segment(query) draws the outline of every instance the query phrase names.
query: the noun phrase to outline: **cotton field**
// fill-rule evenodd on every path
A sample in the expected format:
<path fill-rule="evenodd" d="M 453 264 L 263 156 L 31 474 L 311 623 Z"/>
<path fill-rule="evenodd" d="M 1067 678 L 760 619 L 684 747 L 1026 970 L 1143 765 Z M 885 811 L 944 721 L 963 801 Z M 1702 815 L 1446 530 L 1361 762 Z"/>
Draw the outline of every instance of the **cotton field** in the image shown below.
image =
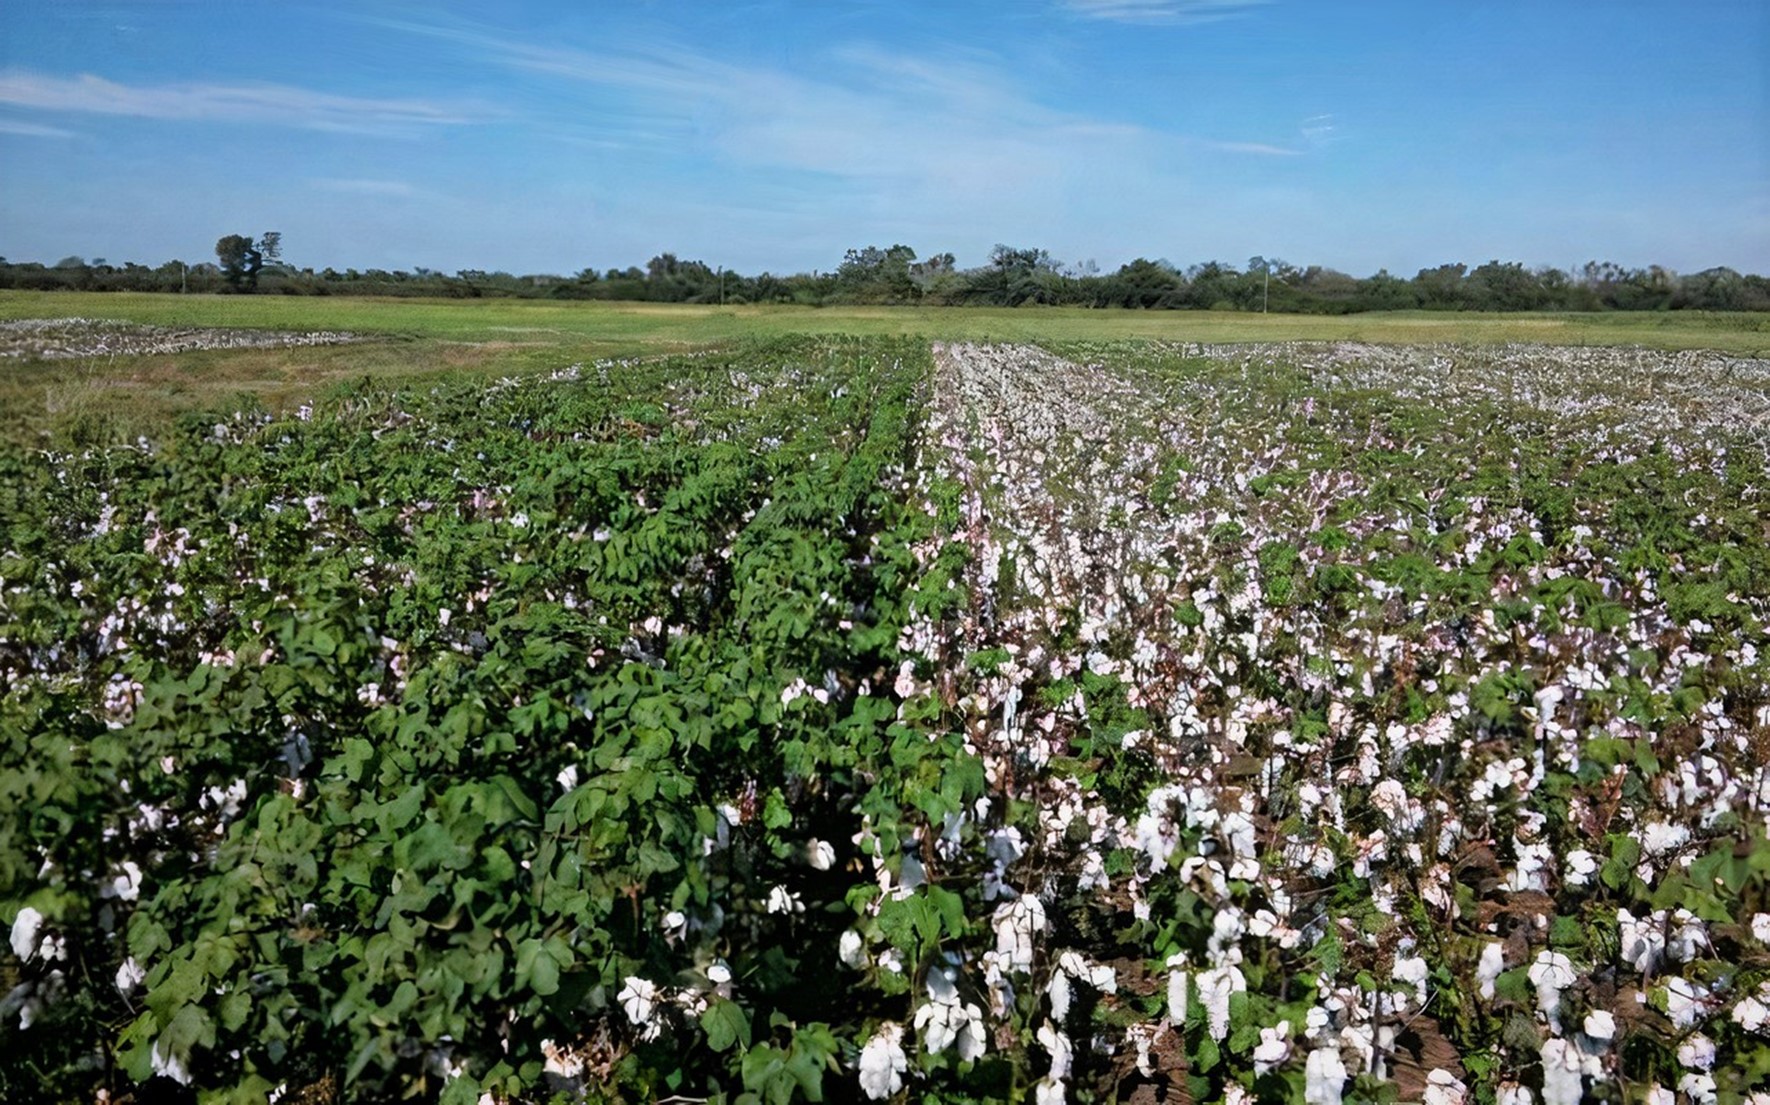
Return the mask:
<path fill-rule="evenodd" d="M 147 1083 L 244 1102 L 329 1088 L 344 1100 L 724 1100 L 1494 1102 L 1769 1100 L 1770 1058 L 1770 642 L 1770 363 L 1715 354 L 1504 346 L 1070 344 L 1051 347 L 800 338 L 723 354 L 589 365 L 501 383 L 343 398 L 290 416 L 226 418 L 128 448 L 11 456 L 0 565 L 0 791 L 11 805 L 0 909 L 11 921 L 4 1079 L 46 1069 L 65 1100 Z"/>

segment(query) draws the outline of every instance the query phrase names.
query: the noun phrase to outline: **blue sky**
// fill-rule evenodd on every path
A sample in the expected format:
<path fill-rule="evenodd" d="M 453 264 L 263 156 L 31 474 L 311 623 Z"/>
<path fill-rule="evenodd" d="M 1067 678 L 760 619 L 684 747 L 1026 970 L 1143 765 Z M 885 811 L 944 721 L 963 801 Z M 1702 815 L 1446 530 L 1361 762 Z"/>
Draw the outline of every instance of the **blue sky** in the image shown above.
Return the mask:
<path fill-rule="evenodd" d="M 1289 0 L 1011 0 L 995 3 L 823 0 L 457 3 L 93 2 L 0 4 L 0 256 L 50 262 L 70 254 L 121 260 L 206 259 L 219 235 L 278 229 L 295 265 L 568 272 L 640 263 L 663 250 L 748 272 L 832 269 L 848 247 L 899 242 L 978 265 L 997 241 L 1111 268 L 1138 256 L 1242 263 L 1254 253 L 1365 274 L 1495 258 L 1566 267 L 1591 259 L 1770 272 L 1770 5 L 1761 0 L 1461 2 Z"/>

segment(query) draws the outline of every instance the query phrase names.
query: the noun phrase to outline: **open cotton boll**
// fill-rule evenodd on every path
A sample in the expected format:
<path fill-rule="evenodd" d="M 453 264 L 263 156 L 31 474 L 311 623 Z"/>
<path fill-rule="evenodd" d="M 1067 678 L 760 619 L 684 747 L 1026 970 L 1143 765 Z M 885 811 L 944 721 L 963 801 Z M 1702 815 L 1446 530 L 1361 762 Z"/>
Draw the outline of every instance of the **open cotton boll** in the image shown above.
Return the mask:
<path fill-rule="evenodd" d="M 1306 1060 L 1304 1098 L 1306 1105 L 1342 1105 L 1344 1087 L 1348 1077 L 1348 1071 L 1337 1047 L 1328 1046 L 1313 1049 Z"/>
<path fill-rule="evenodd" d="M 650 1024 L 657 1007 L 658 999 L 658 989 L 651 981 L 635 976 L 627 976 L 623 988 L 617 995 L 617 999 L 629 1021 L 637 1026 L 646 1026 Z"/>
<path fill-rule="evenodd" d="M 1227 1037 L 1229 1024 L 1229 1001 L 1234 992 L 1246 991 L 1246 980 L 1239 967 L 1232 964 L 1201 972 L 1196 976 L 1200 1002 L 1206 1013 L 1208 1030 L 1212 1038 L 1219 1041 Z"/>
<path fill-rule="evenodd" d="M 996 951 L 1005 970 L 1023 973 L 1030 972 L 1035 951 L 1035 936 L 1046 927 L 1045 909 L 1037 897 L 1029 894 L 1022 894 L 1010 902 L 998 907 L 993 914 L 993 924 L 996 935 Z"/>
<path fill-rule="evenodd" d="M 1290 1022 L 1281 1022 L 1277 1027 L 1261 1027 L 1259 1041 L 1251 1055 L 1257 1075 L 1265 1075 L 1288 1060 L 1291 1049 L 1289 1038 Z"/>
<path fill-rule="evenodd" d="M 22 961 L 29 961 L 37 950 L 37 935 L 44 921 L 43 914 L 33 907 L 25 906 L 18 912 L 11 928 L 10 942 L 14 955 Z"/>
<path fill-rule="evenodd" d="M 907 1058 L 901 1045 L 903 1028 L 891 1021 L 878 1026 L 873 1035 L 862 1048 L 859 1058 L 859 1079 L 862 1090 L 872 1100 L 883 1100 L 899 1092 L 903 1087 L 903 1076 L 907 1069 Z"/>
<path fill-rule="evenodd" d="M 1536 988 L 1538 1009 L 1550 1026 L 1558 1030 L 1560 1024 L 1559 1015 L 1562 991 L 1578 981 L 1570 960 L 1565 954 L 1544 949 L 1539 952 L 1528 973 L 1529 979 Z"/>

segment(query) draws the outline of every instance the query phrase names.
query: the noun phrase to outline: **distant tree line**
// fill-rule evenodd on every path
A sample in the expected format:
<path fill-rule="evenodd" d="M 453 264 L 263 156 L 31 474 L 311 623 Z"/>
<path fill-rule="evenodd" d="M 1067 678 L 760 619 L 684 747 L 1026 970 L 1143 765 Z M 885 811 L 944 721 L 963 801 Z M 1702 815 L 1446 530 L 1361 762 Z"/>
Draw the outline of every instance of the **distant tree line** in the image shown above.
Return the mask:
<path fill-rule="evenodd" d="M 1042 305 L 1142 309 L 1199 309 L 1324 314 L 1410 309 L 1482 311 L 1705 310 L 1770 311 L 1770 278 L 1717 267 L 1690 274 L 1592 261 L 1573 271 L 1494 260 L 1471 269 L 1460 262 L 1421 270 L 1409 279 L 1383 271 L 1361 278 L 1320 266 L 1303 267 L 1257 255 L 1242 266 L 1215 260 L 1182 268 L 1163 260 L 1137 259 L 1106 273 L 1090 262 L 1063 264 L 1041 249 L 997 245 L 984 266 L 961 269 L 950 252 L 921 258 L 906 245 L 850 249 L 832 272 L 745 275 L 664 253 L 642 267 L 585 269 L 572 276 L 463 270 L 450 274 L 421 267 L 407 270 L 299 268 L 280 261 L 280 234 L 268 232 L 260 238 L 229 234 L 216 244 L 217 263 L 170 261 L 157 267 L 69 257 L 50 265 L 0 260 L 0 288 L 319 295 L 540 298 L 716 304 L 773 303 L 799 304 Z"/>

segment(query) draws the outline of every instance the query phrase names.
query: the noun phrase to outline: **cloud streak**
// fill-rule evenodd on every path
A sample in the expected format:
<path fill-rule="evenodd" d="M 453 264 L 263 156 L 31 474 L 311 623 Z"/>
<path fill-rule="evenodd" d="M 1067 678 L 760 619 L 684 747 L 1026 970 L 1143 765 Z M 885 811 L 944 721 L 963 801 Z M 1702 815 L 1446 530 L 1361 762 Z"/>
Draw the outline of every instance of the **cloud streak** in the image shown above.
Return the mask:
<path fill-rule="evenodd" d="M 1303 157 L 1303 151 L 1275 145 L 1255 142 L 1209 141 L 1204 143 L 1212 148 L 1228 152 L 1277 157 Z"/>
<path fill-rule="evenodd" d="M 1085 19 L 1129 24 L 1152 25 L 1160 24 L 1181 25 L 1214 22 L 1247 14 L 1269 0 L 1060 0 L 1061 7 L 1073 15 Z"/>
<path fill-rule="evenodd" d="M 63 77 L 19 69 L 0 70 L 0 105 L 43 111 L 90 114 L 173 121 L 198 121 L 268 125 L 337 132 L 366 133 L 410 132 L 484 121 L 491 115 L 482 109 L 422 99 L 353 97 L 274 83 L 221 84 L 181 83 L 152 86 L 128 85 L 91 74 Z"/>
<path fill-rule="evenodd" d="M 759 235 L 758 251 L 780 255 L 779 243 L 802 237 L 889 235 L 985 251 L 992 241 L 1034 237 L 1059 251 L 1114 248 L 1101 240 L 1121 225 L 1125 239 L 1172 222 L 1172 232 L 1192 233 L 1183 213 L 1195 173 L 1226 160 L 1299 160 L 1305 152 L 1267 141 L 1218 140 L 1047 105 L 987 54 L 913 54 L 870 47 L 843 47 L 789 71 L 654 42 L 630 50 L 529 42 L 468 25 L 402 25 L 402 30 L 451 42 L 476 59 L 553 85 L 548 98 L 565 108 L 551 118 L 527 120 L 535 128 L 560 130 L 559 140 L 628 146 L 629 177 L 678 161 L 699 175 L 716 165 L 731 174 L 728 195 L 750 210 L 727 219 L 709 211 L 709 195 L 661 167 L 658 188 L 612 201 L 605 209 L 613 225 L 670 223 L 681 243 L 701 232 L 725 241 L 740 233 Z"/>
<path fill-rule="evenodd" d="M 405 181 L 395 180 L 352 178 L 315 178 L 310 183 L 317 189 L 330 192 L 375 197 L 400 198 L 410 198 L 418 195 L 418 189 Z"/>
<path fill-rule="evenodd" d="M 8 134 L 21 136 L 61 139 L 77 137 L 77 132 L 61 128 L 16 120 L 0 119 L 0 134 Z"/>

